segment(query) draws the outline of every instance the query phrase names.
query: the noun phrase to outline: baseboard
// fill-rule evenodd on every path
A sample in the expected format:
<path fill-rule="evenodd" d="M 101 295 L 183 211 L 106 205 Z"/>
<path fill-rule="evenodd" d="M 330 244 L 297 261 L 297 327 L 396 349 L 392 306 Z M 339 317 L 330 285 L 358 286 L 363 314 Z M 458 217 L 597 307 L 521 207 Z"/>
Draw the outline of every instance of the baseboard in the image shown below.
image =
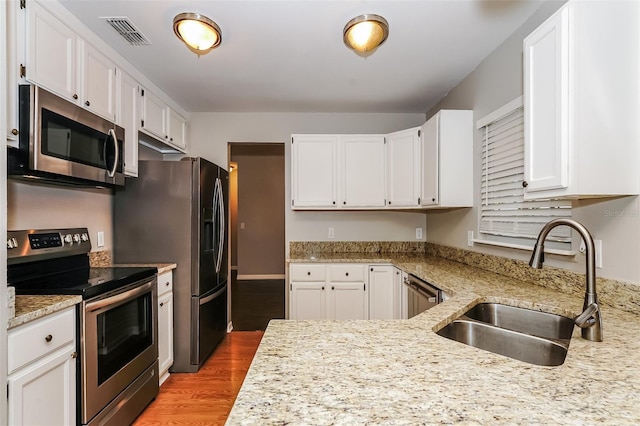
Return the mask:
<path fill-rule="evenodd" d="M 285 274 L 265 274 L 261 275 L 237 275 L 237 280 L 274 280 L 285 279 Z"/>

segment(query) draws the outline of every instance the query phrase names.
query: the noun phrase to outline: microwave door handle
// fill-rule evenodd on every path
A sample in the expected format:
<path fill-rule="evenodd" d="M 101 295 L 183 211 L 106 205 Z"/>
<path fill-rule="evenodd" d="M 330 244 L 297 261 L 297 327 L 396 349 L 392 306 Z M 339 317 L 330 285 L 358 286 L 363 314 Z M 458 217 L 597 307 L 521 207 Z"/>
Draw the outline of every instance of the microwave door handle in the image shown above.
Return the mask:
<path fill-rule="evenodd" d="M 115 132 L 113 128 L 108 129 L 108 134 L 112 137 L 114 145 L 115 155 L 114 161 L 112 169 L 107 171 L 108 177 L 112 178 L 116 175 L 115 174 L 119 160 L 119 150 L 117 138 Z"/>

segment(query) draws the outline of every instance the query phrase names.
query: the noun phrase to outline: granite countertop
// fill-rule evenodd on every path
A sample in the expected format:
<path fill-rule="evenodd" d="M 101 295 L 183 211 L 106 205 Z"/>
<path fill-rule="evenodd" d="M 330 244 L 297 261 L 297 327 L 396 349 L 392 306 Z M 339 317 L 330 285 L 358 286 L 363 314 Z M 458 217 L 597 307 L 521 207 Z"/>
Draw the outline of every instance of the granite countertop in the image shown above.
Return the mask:
<path fill-rule="evenodd" d="M 8 329 L 10 329 L 53 313 L 82 302 L 81 296 L 67 295 L 45 295 L 41 296 L 21 295 L 15 296 L 15 317 L 8 320 Z"/>
<path fill-rule="evenodd" d="M 274 320 L 270 322 L 227 421 L 228 425 L 247 424 L 387 424 L 402 425 L 425 424 L 561 424 L 565 425 L 640 424 L 640 334 L 640 316 L 607 306 L 602 307 L 604 341 L 597 343 L 582 339 L 576 326 L 565 363 L 556 367 L 537 366 L 481 350 L 438 336 L 435 332 L 473 305 L 483 301 L 493 301 L 532 309 L 548 311 L 573 317 L 581 311 L 582 298 L 437 257 L 419 255 L 351 253 L 291 257 L 290 262 L 388 262 L 438 286 L 452 296 L 447 301 L 409 320 L 311 321 Z"/>

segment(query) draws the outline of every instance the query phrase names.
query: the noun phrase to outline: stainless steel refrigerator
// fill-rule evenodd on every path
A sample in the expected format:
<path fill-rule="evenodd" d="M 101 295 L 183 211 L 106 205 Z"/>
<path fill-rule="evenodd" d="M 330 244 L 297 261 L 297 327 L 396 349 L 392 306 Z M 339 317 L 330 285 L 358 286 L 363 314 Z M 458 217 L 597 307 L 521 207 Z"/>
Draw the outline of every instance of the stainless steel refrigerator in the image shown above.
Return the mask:
<path fill-rule="evenodd" d="M 185 158 L 180 161 L 139 161 L 138 178 L 127 179 L 125 188 L 116 190 L 114 206 L 114 263 L 177 263 L 177 268 L 173 271 L 174 323 L 174 362 L 171 372 L 196 372 L 202 364 L 224 337 L 227 329 L 228 229 L 228 171 L 202 158 Z"/>

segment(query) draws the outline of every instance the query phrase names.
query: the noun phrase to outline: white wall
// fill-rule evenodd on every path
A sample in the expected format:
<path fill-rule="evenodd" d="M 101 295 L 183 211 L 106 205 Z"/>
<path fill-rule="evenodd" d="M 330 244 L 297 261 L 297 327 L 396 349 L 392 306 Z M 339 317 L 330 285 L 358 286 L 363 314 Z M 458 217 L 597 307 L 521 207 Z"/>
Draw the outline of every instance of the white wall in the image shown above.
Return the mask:
<path fill-rule="evenodd" d="M 110 190 L 102 189 L 84 189 L 47 185 L 39 185 L 10 180 L 7 186 L 7 227 L 12 230 L 33 229 L 49 229 L 79 227 L 87 227 L 89 231 L 92 245 L 92 251 L 112 250 L 112 209 L 113 197 Z M 103 231 L 105 235 L 105 247 L 97 248 L 97 231 Z"/>
<path fill-rule="evenodd" d="M 228 169 L 227 146 L 228 142 L 288 142 L 293 133 L 387 133 L 421 125 L 425 120 L 425 114 L 363 114 L 341 113 L 192 113 L 190 119 L 190 136 L 189 155 L 202 156 Z M 285 143 L 286 204 L 285 211 L 287 250 L 289 241 L 327 241 L 327 227 L 335 227 L 335 241 L 358 240 L 356 241 L 406 241 L 415 240 L 415 227 L 425 227 L 425 213 L 403 212 L 326 212 L 294 211 L 290 210 L 290 143 Z"/>
<path fill-rule="evenodd" d="M 526 36 L 565 2 L 546 2 L 537 13 L 489 56 L 467 77 L 427 114 L 428 118 L 442 108 L 474 110 L 474 122 L 510 101 L 523 94 L 522 75 L 522 42 Z M 594 238 L 603 240 L 603 268 L 597 270 L 597 275 L 640 284 L 640 209 L 638 197 L 622 197 L 624 198 L 577 201 L 573 202 L 573 218 L 584 224 L 591 232 Z M 477 236 L 478 224 L 478 208 L 465 210 L 431 213 L 427 214 L 427 240 L 435 243 L 467 249 L 467 230 L 473 230 Z M 584 255 L 578 255 L 577 259 L 547 256 L 547 264 L 584 273 Z M 476 244 L 471 250 L 524 260 L 528 260 L 530 253 L 526 251 L 489 247 Z M 476 131 L 474 136 L 475 176 L 474 189 L 478 196 L 475 204 L 479 205 L 481 131 Z M 578 237 L 574 235 L 574 248 L 578 247 Z"/>

